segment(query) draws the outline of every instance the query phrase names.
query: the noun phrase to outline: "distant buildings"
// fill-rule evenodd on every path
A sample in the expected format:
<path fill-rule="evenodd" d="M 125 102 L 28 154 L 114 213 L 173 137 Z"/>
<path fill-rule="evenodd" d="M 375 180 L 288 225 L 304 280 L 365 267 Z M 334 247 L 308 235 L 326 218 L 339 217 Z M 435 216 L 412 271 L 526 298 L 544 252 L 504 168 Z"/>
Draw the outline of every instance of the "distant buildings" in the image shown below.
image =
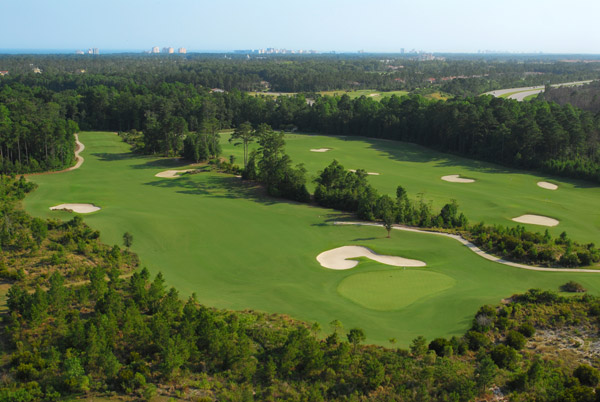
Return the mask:
<path fill-rule="evenodd" d="M 173 47 L 163 47 L 162 52 L 162 53 L 173 54 L 174 52 L 174 51 Z"/>
<path fill-rule="evenodd" d="M 186 54 L 187 52 L 186 48 L 182 47 L 181 46 L 178 50 L 178 53 L 181 54 Z"/>
<path fill-rule="evenodd" d="M 161 53 L 164 54 L 174 54 L 176 50 L 172 47 L 162 47 L 162 52 L 158 46 L 154 46 L 150 51 L 146 51 L 146 53 L 157 54 Z M 186 48 L 182 47 L 179 47 L 177 53 L 182 54 L 186 54 L 187 52 Z"/>
<path fill-rule="evenodd" d="M 5 70 L 0 70 L 0 76 L 4 76 L 9 74 L 9 71 Z"/>
<path fill-rule="evenodd" d="M 264 49 L 254 49 L 238 50 L 234 50 L 234 53 L 239 54 L 315 54 L 319 52 L 312 50 L 306 50 L 302 49 L 298 50 L 283 49 L 269 48 Z"/>
<path fill-rule="evenodd" d="M 154 46 L 151 51 L 151 53 L 156 54 L 160 53 L 160 51 L 158 46 Z"/>
<path fill-rule="evenodd" d="M 95 55 L 99 55 L 99 49 L 97 48 L 90 48 L 87 53 L 90 54 Z"/>

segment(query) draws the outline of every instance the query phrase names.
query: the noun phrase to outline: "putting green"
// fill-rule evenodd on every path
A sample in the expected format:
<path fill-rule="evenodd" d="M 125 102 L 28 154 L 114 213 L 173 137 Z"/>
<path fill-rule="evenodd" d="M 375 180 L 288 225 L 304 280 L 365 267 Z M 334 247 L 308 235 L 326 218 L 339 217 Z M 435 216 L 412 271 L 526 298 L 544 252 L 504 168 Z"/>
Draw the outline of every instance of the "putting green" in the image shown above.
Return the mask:
<path fill-rule="evenodd" d="M 418 300 L 453 287 L 457 281 L 446 275 L 422 270 L 412 270 L 396 269 L 355 274 L 344 279 L 338 287 L 338 293 L 366 308 L 382 311 L 398 310 Z"/>
<path fill-rule="evenodd" d="M 286 314 L 298 319 L 319 323 L 328 332 L 331 320 L 340 320 L 346 328 L 360 327 L 365 330 L 368 342 L 386 345 L 389 338 L 396 338 L 399 345 L 406 346 L 417 336 L 422 335 L 428 339 L 462 334 L 470 325 L 473 315 L 482 304 L 496 304 L 504 298 L 533 287 L 554 290 L 571 279 L 580 283 L 593 294 L 600 294 L 600 274 L 554 273 L 528 271 L 487 261 L 452 239 L 428 234 L 393 231 L 389 240 L 383 227 L 331 225 L 333 220 L 347 218 L 344 214 L 332 210 L 266 197 L 261 189 L 232 176 L 210 172 L 173 178 L 158 178 L 153 175 L 166 170 L 187 168 L 179 162 L 169 159 L 131 154 L 129 146 L 112 133 L 84 132 L 78 137 L 85 145 L 83 165 L 75 171 L 30 177 L 40 186 L 23 201 L 27 211 L 37 217 L 69 219 L 74 215 L 64 211 L 50 211 L 49 207 L 64 203 L 90 203 L 101 206 L 103 210 L 81 216 L 88 225 L 101 231 L 103 242 L 121 245 L 124 231 L 133 234 L 133 247 L 152 274 L 162 271 L 168 284 L 176 287 L 183 298 L 195 292 L 200 303 L 219 308 L 242 310 L 247 309 Z M 471 219 L 480 214 L 493 215 L 500 219 L 506 208 L 509 218 L 536 210 L 521 212 L 524 206 L 540 203 L 535 197 L 552 197 L 554 205 L 566 205 L 561 213 L 537 213 L 562 219 L 559 227 L 568 219 L 593 227 L 594 212 L 588 207 L 599 200 L 597 189 L 580 187 L 558 180 L 559 190 L 549 191 L 538 187 L 533 176 L 479 169 L 465 161 L 457 164 L 446 155 L 422 152 L 422 148 L 391 142 L 295 135 L 287 139 L 295 163 L 305 161 L 312 175 L 336 157 L 349 168 L 365 168 L 383 175 L 368 177 L 382 191 L 394 194 L 396 184 L 403 183 L 413 195 L 426 188 L 425 198 L 439 204 L 454 196 Z M 355 274 L 382 270 L 382 264 L 367 260 L 353 270 L 337 271 L 321 267 L 315 258 L 320 252 L 346 245 L 361 245 L 383 255 L 395 255 L 426 262 L 426 270 L 452 278 L 456 285 L 441 292 L 425 294 L 406 306 L 391 311 L 380 311 L 364 307 L 340 294 L 338 288 L 344 279 Z M 510 178 L 524 188 L 530 182 L 532 199 L 513 197 L 520 192 L 511 189 L 513 198 L 501 191 L 496 195 L 489 189 Z M 463 186 L 439 180 L 444 174 L 460 174 L 477 179 L 476 183 Z M 241 148 L 228 144 L 224 137 L 225 157 L 232 151 L 241 153 Z M 321 153 L 310 152 L 311 148 L 331 147 L 332 151 Z M 572 202 L 583 202 L 576 208 L 569 208 Z"/>

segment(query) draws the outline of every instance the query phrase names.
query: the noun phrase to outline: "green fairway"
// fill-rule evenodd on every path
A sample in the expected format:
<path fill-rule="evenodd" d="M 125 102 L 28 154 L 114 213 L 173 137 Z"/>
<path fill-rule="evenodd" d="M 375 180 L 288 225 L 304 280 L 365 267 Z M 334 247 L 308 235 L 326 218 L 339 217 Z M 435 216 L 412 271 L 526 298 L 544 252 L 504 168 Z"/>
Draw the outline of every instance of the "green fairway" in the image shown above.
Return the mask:
<path fill-rule="evenodd" d="M 337 288 L 340 294 L 362 306 L 370 309 L 383 311 L 396 310 L 403 308 L 418 300 L 453 287 L 456 281 L 446 275 L 420 269 L 418 270 L 395 269 L 355 274 L 344 279 Z"/>
<path fill-rule="evenodd" d="M 489 224 L 518 225 L 510 219 L 526 214 L 547 216 L 560 220 L 560 225 L 547 228 L 556 237 L 563 231 L 576 241 L 600 243 L 600 187 L 590 183 L 547 176 L 541 176 L 433 151 L 413 144 L 358 137 L 341 137 L 295 134 L 285 134 L 286 148 L 294 163 L 303 163 L 308 171 L 310 192 L 315 187 L 312 181 L 323 168 L 335 159 L 349 169 L 361 169 L 381 175 L 369 176 L 369 182 L 381 192 L 394 196 L 398 185 L 402 185 L 415 200 L 420 193 L 425 200 L 431 201 L 437 210 L 452 199 L 457 200 L 459 207 L 472 223 L 483 221 Z M 223 136 L 223 153 L 226 157 L 233 153 L 238 161 L 243 161 L 240 147 L 235 147 L 227 142 L 228 134 Z M 442 176 L 454 174 L 477 180 L 473 183 L 452 183 L 441 180 Z M 537 186 L 538 181 L 549 181 L 558 185 L 558 189 L 554 191 Z M 528 230 L 544 232 L 546 226 L 526 224 Z M 330 147 L 330 151 L 319 153 L 309 150 Z"/>
<path fill-rule="evenodd" d="M 262 191 L 232 176 L 208 172 L 171 179 L 154 177 L 162 170 L 184 167 L 174 160 L 132 155 L 128 146 L 112 133 L 83 133 L 79 138 L 85 144 L 84 163 L 80 169 L 69 172 L 31 177 L 40 187 L 25 199 L 25 208 L 35 216 L 69 219 L 74 215 L 63 211 L 50 211 L 49 207 L 63 203 L 93 203 L 103 209 L 83 216 L 86 223 L 101 231 L 103 242 L 121 245 L 124 231 L 133 234 L 133 249 L 152 273 L 163 272 L 168 283 L 177 287 L 183 298 L 195 292 L 200 303 L 221 308 L 250 309 L 288 314 L 295 318 L 318 322 L 329 332 L 329 322 L 338 318 L 346 328 L 359 327 L 365 330 L 369 342 L 384 344 L 392 337 L 405 347 L 417 335 L 429 338 L 461 334 L 468 328 L 475 312 L 483 303 L 495 304 L 506 297 L 533 287 L 555 290 L 569 280 L 575 280 L 595 294 L 600 294 L 600 274 L 534 272 L 501 265 L 485 260 L 450 238 L 426 234 L 394 231 L 389 240 L 384 228 L 332 225 L 332 220 L 345 217 L 336 211 L 264 197 Z M 564 220 L 553 232 L 559 232 L 563 224 L 569 233 L 591 241 L 597 239 L 598 215 L 591 206 L 597 205 L 598 189 L 558 180 L 559 190 L 549 191 L 536 187 L 536 177 L 427 151 L 415 146 L 382 141 L 297 135 L 287 137 L 288 149 L 295 162 L 305 162 L 312 177 L 335 157 L 349 168 L 362 168 L 382 174 L 369 180 L 381 190 L 393 194 L 397 184 L 403 184 L 412 195 L 422 192 L 437 205 L 455 197 L 470 219 L 494 217 L 497 222 L 510 223 L 506 218 L 532 211 Z M 365 307 L 339 293 L 345 279 L 357 274 L 395 271 L 388 266 L 369 260 L 352 269 L 341 271 L 325 269 L 315 260 L 318 253 L 345 245 L 361 245 L 380 253 L 425 261 L 427 266 L 418 270 L 447 277 L 455 284 L 443 291 L 439 284 L 412 289 L 414 301 L 383 311 Z M 459 174 L 479 180 L 472 184 L 447 183 L 438 179 L 445 174 Z M 241 148 L 228 144 L 224 137 L 224 156 L 234 153 L 241 162 Z M 332 151 L 321 153 L 309 152 L 310 148 L 331 147 Z"/>

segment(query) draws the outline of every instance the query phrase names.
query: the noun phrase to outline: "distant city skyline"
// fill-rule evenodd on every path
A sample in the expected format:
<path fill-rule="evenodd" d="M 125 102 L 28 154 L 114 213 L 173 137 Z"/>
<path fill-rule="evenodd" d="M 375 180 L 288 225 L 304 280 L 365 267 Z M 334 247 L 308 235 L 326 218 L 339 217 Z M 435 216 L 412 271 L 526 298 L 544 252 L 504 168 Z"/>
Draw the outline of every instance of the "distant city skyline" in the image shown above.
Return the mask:
<path fill-rule="evenodd" d="M 497 52 L 565 54 L 600 54 L 600 26 L 596 21 L 600 11 L 600 3 L 587 0 L 573 0 L 567 3 L 557 0 L 506 0 L 499 2 L 425 0 L 420 2 L 404 0 L 373 0 L 369 2 L 354 0 L 314 0 L 294 1 L 258 0 L 251 2 L 240 0 L 209 1 L 205 0 L 106 0 L 98 3 L 70 0 L 51 2 L 44 0 L 5 1 L 1 8 L 6 17 L 0 27 L 0 51 L 9 52 L 16 49 L 44 52 L 50 50 L 77 51 L 98 48 L 100 53 L 126 51 L 142 52 L 157 47 L 187 48 L 187 52 L 230 52 L 240 49 L 280 48 L 343 52 L 400 53 L 401 49 L 415 49 L 438 53 L 475 53 L 489 49 Z"/>

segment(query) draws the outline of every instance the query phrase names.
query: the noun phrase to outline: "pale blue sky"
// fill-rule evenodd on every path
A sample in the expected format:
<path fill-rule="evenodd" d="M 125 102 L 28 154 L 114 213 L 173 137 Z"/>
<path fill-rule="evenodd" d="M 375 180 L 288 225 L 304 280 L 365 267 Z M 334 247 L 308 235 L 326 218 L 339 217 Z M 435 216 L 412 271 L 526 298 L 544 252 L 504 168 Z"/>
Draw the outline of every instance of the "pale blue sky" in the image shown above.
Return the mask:
<path fill-rule="evenodd" d="M 474 52 L 487 49 L 501 51 L 558 53 L 600 53 L 600 0 L 594 0 L 390 0 L 306 0 L 302 1 L 268 0 L 0 0 L 0 49 L 85 49 L 89 48 L 147 50 L 154 46 L 186 47 L 189 51 L 276 48 L 348 51 L 397 52 L 402 48 L 441 52 Z"/>

